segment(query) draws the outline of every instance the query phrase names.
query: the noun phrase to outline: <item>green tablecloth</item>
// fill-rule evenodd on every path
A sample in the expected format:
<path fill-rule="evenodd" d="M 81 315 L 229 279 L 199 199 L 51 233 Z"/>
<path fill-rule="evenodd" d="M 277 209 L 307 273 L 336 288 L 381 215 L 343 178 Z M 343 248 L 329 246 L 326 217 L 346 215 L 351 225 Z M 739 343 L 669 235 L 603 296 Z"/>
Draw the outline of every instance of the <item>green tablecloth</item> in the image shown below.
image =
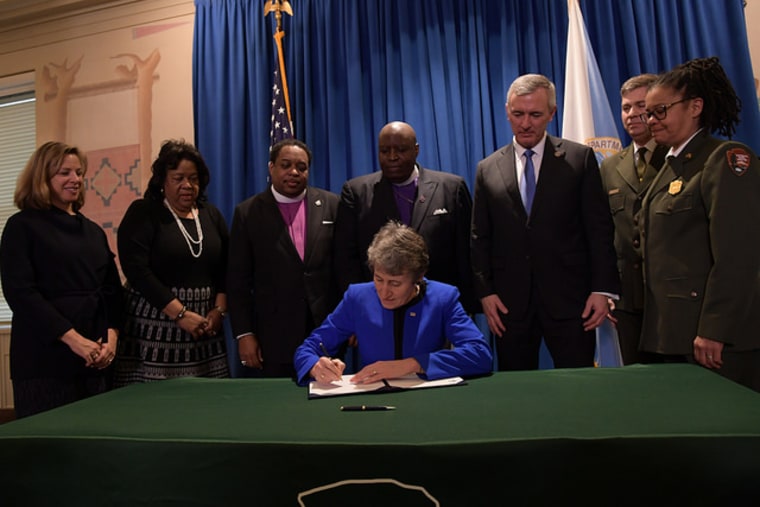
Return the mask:
<path fill-rule="evenodd" d="M 455 387 L 308 400 L 306 391 L 287 380 L 230 380 L 186 379 L 131 386 L 38 415 L 0 426 L 0 490 L 4 506 L 70 505 L 85 506 L 204 506 L 299 505 L 299 494 L 304 505 L 491 505 L 629 505 L 656 504 L 728 505 L 748 498 L 760 505 L 760 395 L 693 365 L 659 365 L 618 368 L 499 373 Z M 338 410 L 344 404 L 395 404 L 396 411 L 351 413 Z M 344 487 L 303 494 L 345 480 Z"/>

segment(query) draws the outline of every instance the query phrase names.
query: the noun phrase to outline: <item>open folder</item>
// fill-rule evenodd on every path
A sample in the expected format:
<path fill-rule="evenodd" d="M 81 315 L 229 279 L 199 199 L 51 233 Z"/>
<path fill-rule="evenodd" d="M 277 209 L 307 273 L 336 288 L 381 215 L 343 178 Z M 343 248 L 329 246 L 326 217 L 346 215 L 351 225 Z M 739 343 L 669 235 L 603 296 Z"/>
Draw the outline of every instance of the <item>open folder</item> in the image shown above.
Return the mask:
<path fill-rule="evenodd" d="M 460 376 L 434 380 L 425 380 L 412 373 L 412 375 L 365 384 L 353 384 L 348 380 L 354 375 L 343 375 L 341 380 L 328 383 L 322 383 L 314 381 L 310 382 L 308 392 L 308 399 L 357 394 L 382 393 L 416 389 L 455 386 L 466 384 Z"/>

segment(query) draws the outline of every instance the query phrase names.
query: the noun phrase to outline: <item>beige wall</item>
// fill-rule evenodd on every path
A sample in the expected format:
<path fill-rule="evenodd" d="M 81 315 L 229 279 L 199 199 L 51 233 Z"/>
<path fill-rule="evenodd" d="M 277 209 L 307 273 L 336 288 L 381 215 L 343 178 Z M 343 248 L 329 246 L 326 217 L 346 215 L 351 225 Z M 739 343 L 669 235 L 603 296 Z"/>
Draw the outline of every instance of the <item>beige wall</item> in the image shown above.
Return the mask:
<path fill-rule="evenodd" d="M 70 13 L 50 15 L 47 20 L 20 22 L 0 30 L 0 77 L 34 71 L 37 102 L 37 145 L 52 140 L 59 140 L 82 147 L 88 153 L 89 165 L 85 183 L 87 188 L 84 214 L 101 224 L 108 234 L 115 253 L 115 230 L 129 203 L 140 196 L 150 175 L 150 165 L 164 140 L 170 138 L 194 139 L 192 99 L 192 50 L 194 15 L 193 0 L 154 0 L 132 1 L 116 0 Z"/>
<path fill-rule="evenodd" d="M 152 142 L 155 154 L 160 141 L 168 137 L 193 137 L 191 84 L 194 7 L 192 0 L 145 0 L 138 2 L 111 2 L 111 7 L 90 10 L 0 32 L 0 77 L 28 71 L 36 71 L 38 107 L 38 143 L 61 136 L 61 130 L 54 120 L 65 120 L 67 141 L 77 143 L 86 149 L 137 141 L 134 127 L 137 120 L 138 76 L 140 69 L 147 69 L 152 54 L 158 53 L 161 59 L 154 65 L 152 82 L 139 81 L 140 85 L 152 88 Z M 62 101 L 55 92 L 68 87 L 67 79 L 75 71 L 68 95 L 68 113 L 66 118 L 57 118 L 60 108 L 54 103 Z"/>

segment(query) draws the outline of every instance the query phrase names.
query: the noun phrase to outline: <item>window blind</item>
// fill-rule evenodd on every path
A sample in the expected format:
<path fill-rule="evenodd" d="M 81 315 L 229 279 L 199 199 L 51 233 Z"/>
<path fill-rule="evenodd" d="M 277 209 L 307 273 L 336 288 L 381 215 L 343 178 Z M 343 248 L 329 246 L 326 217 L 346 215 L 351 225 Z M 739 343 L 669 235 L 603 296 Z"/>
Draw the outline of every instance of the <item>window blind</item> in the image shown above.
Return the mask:
<path fill-rule="evenodd" d="M 17 177 L 36 148 L 35 101 L 33 86 L 33 82 L 29 82 L 26 90 L 14 89 L 12 94 L 3 94 L 3 88 L 0 84 L 0 235 L 4 227 L 7 219 L 19 210 L 15 207 L 13 200 Z M 0 289 L 0 324 L 5 324 L 10 322 L 12 314 Z"/>

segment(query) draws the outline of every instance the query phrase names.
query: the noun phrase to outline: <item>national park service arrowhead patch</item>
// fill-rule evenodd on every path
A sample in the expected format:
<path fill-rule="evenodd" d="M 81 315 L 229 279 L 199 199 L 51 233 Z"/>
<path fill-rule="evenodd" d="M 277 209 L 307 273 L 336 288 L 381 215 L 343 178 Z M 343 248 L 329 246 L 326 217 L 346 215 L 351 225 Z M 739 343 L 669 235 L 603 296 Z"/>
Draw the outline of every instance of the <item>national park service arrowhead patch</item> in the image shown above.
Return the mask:
<path fill-rule="evenodd" d="M 744 148 L 735 148 L 726 151 L 727 160 L 729 169 L 737 176 L 741 176 L 746 173 L 750 165 L 750 154 Z"/>

